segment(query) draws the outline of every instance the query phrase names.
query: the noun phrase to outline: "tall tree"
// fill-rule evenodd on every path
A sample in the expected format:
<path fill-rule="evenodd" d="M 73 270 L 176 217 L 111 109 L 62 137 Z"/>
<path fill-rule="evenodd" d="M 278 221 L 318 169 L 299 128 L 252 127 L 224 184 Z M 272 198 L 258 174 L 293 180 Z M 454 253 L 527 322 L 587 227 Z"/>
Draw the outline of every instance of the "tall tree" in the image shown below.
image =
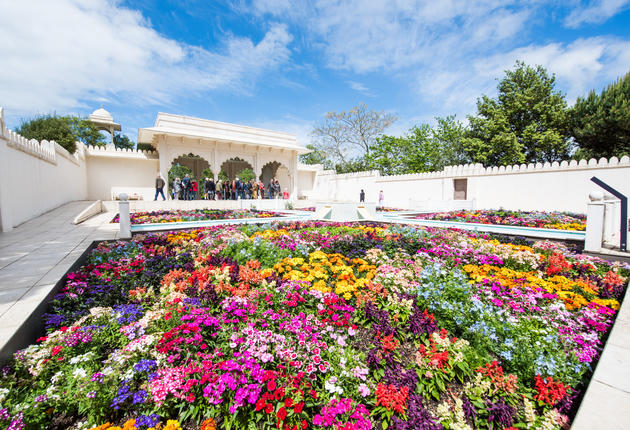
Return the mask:
<path fill-rule="evenodd" d="M 368 155 L 378 136 L 397 119 L 394 115 L 382 111 L 380 112 L 369 110 L 365 104 L 356 105 L 351 111 L 333 112 L 327 113 L 325 118 L 322 122 L 315 125 L 311 134 L 314 147 L 327 156 L 333 165 L 343 165 L 348 164 L 354 159 L 359 159 L 366 155 Z"/>
<path fill-rule="evenodd" d="M 127 136 L 120 133 L 116 133 L 114 136 L 113 141 L 116 148 L 127 149 L 134 149 L 135 145 L 135 143 Z"/>
<path fill-rule="evenodd" d="M 507 70 L 505 77 L 498 83 L 498 97 L 493 99 L 484 95 L 477 102 L 477 116 L 469 116 L 470 129 L 465 144 L 467 153 L 474 162 L 480 162 L 486 165 L 498 165 L 520 163 L 555 161 L 568 157 L 570 147 L 568 129 L 567 107 L 564 95 L 555 89 L 555 75 L 549 75 L 545 68 L 540 65 L 533 67 L 517 60 L 514 70 Z"/>
<path fill-rule="evenodd" d="M 314 164 L 320 164 L 327 169 L 331 169 L 332 167 L 330 160 L 327 158 L 326 154 L 313 145 L 308 143 L 305 148 L 311 151 L 305 154 L 300 155 L 299 158 L 302 163 L 311 165 Z"/>
<path fill-rule="evenodd" d="M 575 156 L 579 158 L 593 158 L 630 155 L 630 72 L 606 87 L 598 96 L 593 89 L 585 98 L 578 98 L 570 114 L 571 133 L 579 146 Z"/>
<path fill-rule="evenodd" d="M 44 115 L 28 120 L 23 120 L 20 126 L 16 128 L 16 132 L 29 139 L 44 140 L 53 140 L 63 147 L 71 153 L 76 152 L 76 142 L 81 141 L 90 145 L 99 146 L 105 144 L 105 138 L 94 125 L 88 120 L 84 118 L 73 116 Z"/>
<path fill-rule="evenodd" d="M 453 115 L 445 118 L 436 118 L 436 127 L 431 127 L 428 123 L 413 127 L 404 137 L 384 136 L 377 139 L 366 158 L 369 168 L 376 169 L 387 175 L 412 173 L 441 170 L 444 166 L 467 163 L 469 159 L 463 149 L 463 141 L 466 129 Z"/>

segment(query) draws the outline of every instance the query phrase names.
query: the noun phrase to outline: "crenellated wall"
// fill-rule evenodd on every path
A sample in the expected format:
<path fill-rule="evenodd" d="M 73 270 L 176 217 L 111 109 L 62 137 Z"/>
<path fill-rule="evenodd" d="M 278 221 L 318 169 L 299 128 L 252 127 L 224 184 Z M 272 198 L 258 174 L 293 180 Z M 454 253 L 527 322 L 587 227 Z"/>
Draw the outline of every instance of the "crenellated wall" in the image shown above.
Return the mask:
<path fill-rule="evenodd" d="M 528 210 L 556 210 L 585 212 L 588 193 L 599 188 L 589 180 L 592 176 L 596 176 L 630 197 L 630 158 L 625 156 L 620 159 L 616 157 L 586 160 L 489 167 L 485 168 L 480 164 L 448 166 L 441 171 L 389 176 L 381 176 L 378 171 L 362 172 L 338 175 L 331 171 L 319 171 L 316 177 L 312 198 L 322 200 L 358 201 L 360 190 L 365 189 L 367 201 L 377 202 L 379 191 L 383 190 L 385 198 L 384 204 L 391 207 L 418 208 L 436 207 L 445 207 L 444 202 L 454 201 L 454 180 L 467 179 L 467 198 L 475 208 L 501 208 Z"/>
<path fill-rule="evenodd" d="M 0 231 L 7 231 L 24 222 L 69 201 L 85 199 L 87 195 L 85 154 L 82 144 L 75 154 L 71 154 L 55 142 L 29 140 L 8 129 L 4 122 L 4 111 L 0 107 Z"/>

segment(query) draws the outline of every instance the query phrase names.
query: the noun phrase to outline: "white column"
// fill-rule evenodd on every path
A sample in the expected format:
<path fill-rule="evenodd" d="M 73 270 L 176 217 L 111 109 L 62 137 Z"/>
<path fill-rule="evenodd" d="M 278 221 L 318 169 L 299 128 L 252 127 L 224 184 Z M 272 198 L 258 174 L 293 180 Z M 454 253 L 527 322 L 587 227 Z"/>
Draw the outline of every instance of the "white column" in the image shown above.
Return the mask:
<path fill-rule="evenodd" d="M 589 193 L 589 195 L 591 202 L 587 204 L 587 219 L 586 234 L 584 250 L 586 251 L 599 252 L 602 246 L 604 226 L 604 220 L 605 206 L 603 200 L 604 196 L 602 192 L 596 191 Z"/>
<path fill-rule="evenodd" d="M 131 239 L 131 232 L 130 211 L 128 198 L 128 194 L 123 193 L 118 197 L 120 197 L 119 208 L 119 215 L 120 237 L 122 239 Z"/>

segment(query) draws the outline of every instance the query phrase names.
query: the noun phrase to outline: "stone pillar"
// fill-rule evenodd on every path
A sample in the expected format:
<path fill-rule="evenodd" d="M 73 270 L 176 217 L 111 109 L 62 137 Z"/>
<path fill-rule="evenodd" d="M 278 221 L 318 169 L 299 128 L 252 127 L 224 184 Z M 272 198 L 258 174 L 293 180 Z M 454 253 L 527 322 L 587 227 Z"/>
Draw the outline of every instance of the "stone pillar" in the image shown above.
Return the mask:
<path fill-rule="evenodd" d="M 293 151 L 293 154 L 291 158 L 290 167 L 290 177 L 291 181 L 290 196 L 292 201 L 296 201 L 298 196 L 298 192 L 297 161 L 298 156 L 297 151 Z"/>
<path fill-rule="evenodd" d="M 604 216 L 605 212 L 604 197 L 603 192 L 595 191 L 588 194 L 591 202 L 587 204 L 587 224 L 584 251 L 599 252 L 602 246 L 604 227 Z"/>
<path fill-rule="evenodd" d="M 119 207 L 119 215 L 120 237 L 122 239 L 131 239 L 131 231 L 130 210 L 129 206 L 128 195 L 123 193 L 118 197 L 120 198 Z"/>

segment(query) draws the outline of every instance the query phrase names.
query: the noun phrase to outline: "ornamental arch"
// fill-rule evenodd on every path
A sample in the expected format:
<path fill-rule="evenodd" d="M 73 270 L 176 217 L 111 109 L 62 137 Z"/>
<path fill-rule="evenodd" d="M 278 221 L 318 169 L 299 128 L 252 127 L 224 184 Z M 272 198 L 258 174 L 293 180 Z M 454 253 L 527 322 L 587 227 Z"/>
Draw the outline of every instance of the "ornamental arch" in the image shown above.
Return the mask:
<path fill-rule="evenodd" d="M 239 173 L 248 168 L 249 169 L 254 170 L 252 165 L 249 162 L 238 157 L 234 157 L 227 160 L 222 163 L 219 171 L 223 171 L 227 175 L 230 180 L 234 180 L 238 177 Z"/>

